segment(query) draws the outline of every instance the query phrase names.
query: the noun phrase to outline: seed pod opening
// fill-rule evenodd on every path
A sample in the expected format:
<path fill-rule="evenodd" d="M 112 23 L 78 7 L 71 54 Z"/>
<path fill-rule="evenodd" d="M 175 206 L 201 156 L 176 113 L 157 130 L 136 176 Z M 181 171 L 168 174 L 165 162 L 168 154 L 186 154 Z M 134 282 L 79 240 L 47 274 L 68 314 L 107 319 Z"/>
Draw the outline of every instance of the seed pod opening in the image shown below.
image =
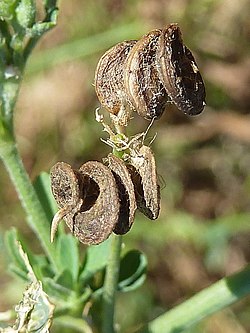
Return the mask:
<path fill-rule="evenodd" d="M 111 114 L 117 115 L 121 108 L 127 104 L 127 98 L 124 87 L 124 65 L 129 53 L 136 41 L 132 40 L 119 43 L 110 49 L 103 55 L 99 61 L 95 74 L 95 89 L 99 100 L 103 107 L 107 109 Z"/>
<path fill-rule="evenodd" d="M 142 213 L 150 219 L 154 220 L 158 218 L 160 209 L 160 188 L 157 182 L 157 177 L 155 159 L 152 150 L 147 146 L 142 146 L 136 155 L 134 154 L 131 158 L 131 165 L 127 165 L 129 170 L 132 178 L 135 190 L 135 194 L 138 208 Z"/>
<path fill-rule="evenodd" d="M 133 107 L 137 113 L 146 119 L 150 120 L 154 118 L 159 118 L 165 110 L 169 98 L 163 84 L 159 78 L 159 75 L 157 69 L 156 56 L 156 52 L 158 45 L 158 40 L 161 34 L 161 30 L 153 30 L 141 38 L 133 47 L 128 56 L 125 71 L 125 88 Z"/>
<path fill-rule="evenodd" d="M 158 65 L 157 67 L 160 79 L 164 84 L 166 90 L 171 99 L 176 105 L 178 109 L 187 114 L 194 115 L 201 113 L 205 105 L 205 87 L 197 65 L 191 52 L 183 43 L 180 29 L 177 24 L 172 24 L 163 30 L 160 37 L 156 56 Z"/>
<path fill-rule="evenodd" d="M 80 166 L 79 173 L 84 177 L 88 177 L 89 180 L 88 187 L 84 189 L 84 196 L 83 201 L 88 197 L 87 201 L 94 204 L 88 209 L 83 209 L 74 216 L 73 222 L 70 228 L 74 235 L 84 244 L 99 244 L 108 238 L 115 226 L 119 217 L 119 213 L 120 205 L 118 192 L 113 174 L 106 166 L 99 162 L 95 161 L 90 161 Z M 98 192 L 96 186 L 93 194 L 93 182 L 98 185 Z M 96 193 L 98 196 L 96 199 Z"/>
<path fill-rule="evenodd" d="M 108 166 L 112 171 L 115 178 L 119 194 L 120 205 L 119 218 L 117 222 L 113 231 L 117 234 L 123 234 L 127 233 L 130 229 L 134 221 L 135 213 L 137 207 L 136 202 L 134 191 L 134 186 L 127 168 L 125 163 L 121 159 L 117 157 L 112 154 L 109 154 L 107 160 Z"/>

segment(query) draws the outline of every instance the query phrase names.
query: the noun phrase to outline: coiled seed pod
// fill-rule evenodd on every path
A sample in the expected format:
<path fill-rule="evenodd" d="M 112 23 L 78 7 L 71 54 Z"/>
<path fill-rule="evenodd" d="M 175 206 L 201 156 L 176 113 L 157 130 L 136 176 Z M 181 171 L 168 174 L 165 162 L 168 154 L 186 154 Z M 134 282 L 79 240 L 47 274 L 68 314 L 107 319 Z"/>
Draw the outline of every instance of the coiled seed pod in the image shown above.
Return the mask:
<path fill-rule="evenodd" d="M 95 86 L 96 92 L 101 104 L 105 108 L 112 114 L 117 115 L 123 106 L 124 108 L 127 103 L 127 98 L 124 87 L 124 64 L 127 58 L 130 51 L 136 42 L 135 40 L 130 40 L 119 43 L 107 51 L 101 58 L 98 63 L 97 68 L 95 74 Z"/>
<path fill-rule="evenodd" d="M 136 202 L 134 190 L 134 186 L 132 182 L 131 177 L 124 161 L 110 153 L 107 158 L 108 166 L 112 171 L 115 178 L 119 194 L 120 204 L 119 218 L 117 222 L 113 231 L 117 234 L 123 234 L 127 233 L 130 229 L 134 221 L 135 213 L 137 207 Z"/>
<path fill-rule="evenodd" d="M 156 57 L 158 65 L 157 67 L 159 76 L 170 98 L 176 105 L 179 110 L 190 115 L 195 115 L 201 113 L 205 105 L 205 87 L 197 65 L 191 52 L 183 43 L 180 29 L 177 24 L 171 24 L 163 30 L 159 38 Z"/>
<path fill-rule="evenodd" d="M 133 154 L 130 161 L 131 165 L 128 165 L 129 170 L 134 184 L 135 192 L 136 199 L 138 208 L 142 213 L 150 219 L 154 220 L 158 218 L 160 209 L 160 190 L 157 181 L 156 165 L 154 155 L 150 147 L 146 146 L 142 146 L 139 150 L 137 154 Z"/>
<path fill-rule="evenodd" d="M 134 45 L 129 54 L 127 59 L 124 78 L 125 82 L 125 89 L 134 109 L 136 110 L 138 114 L 147 119 L 159 118 L 164 111 L 167 103 L 169 99 L 163 84 L 159 78 L 159 75 L 157 69 L 156 56 L 156 52 L 158 45 L 158 40 L 161 35 L 161 30 L 153 30 L 144 36 Z"/>
<path fill-rule="evenodd" d="M 68 164 L 61 162 L 57 163 L 51 170 L 51 185 L 54 196 L 58 205 L 61 208 L 55 216 L 52 222 L 51 235 L 52 241 L 61 218 L 64 218 L 72 233 L 84 244 L 99 244 L 109 237 L 117 222 L 119 217 L 120 204 L 119 199 L 118 192 L 113 174 L 106 166 L 99 162 L 93 161 L 89 161 L 81 166 L 79 170 L 73 170 Z"/>

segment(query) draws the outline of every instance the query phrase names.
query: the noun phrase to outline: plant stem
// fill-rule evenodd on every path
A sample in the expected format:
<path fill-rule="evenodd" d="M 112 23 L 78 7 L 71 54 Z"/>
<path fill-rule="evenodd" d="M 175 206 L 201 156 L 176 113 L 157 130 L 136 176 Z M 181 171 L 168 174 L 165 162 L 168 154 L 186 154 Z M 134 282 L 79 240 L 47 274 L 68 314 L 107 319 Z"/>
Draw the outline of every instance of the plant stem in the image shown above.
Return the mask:
<path fill-rule="evenodd" d="M 189 328 L 200 321 L 204 318 L 224 308 L 241 299 L 250 293 L 250 266 L 247 266 L 247 268 L 240 272 L 228 277 L 222 279 L 211 286 L 203 290 L 188 300 L 150 322 L 147 326 L 140 330 L 141 333 L 179 333 Z"/>
<path fill-rule="evenodd" d="M 55 250 L 54 245 L 50 243 L 49 228 L 49 224 L 47 218 L 38 198 L 25 169 L 21 159 L 14 140 L 13 141 L 9 141 L 4 144 L 1 144 L 0 149 L 0 155 L 18 194 L 20 200 L 22 205 L 28 216 L 27 222 L 31 228 L 35 233 L 39 239 L 43 248 L 52 264 L 55 269 L 55 271 L 59 269 L 57 265 Z"/>
<path fill-rule="evenodd" d="M 112 233 L 112 238 L 111 242 L 109 255 L 104 284 L 103 297 L 103 301 L 102 324 L 102 333 L 114 333 L 114 317 L 115 301 L 115 297 L 117 289 L 117 285 L 119 276 L 120 262 L 120 256 L 122 240 L 122 236 L 118 236 Z"/>

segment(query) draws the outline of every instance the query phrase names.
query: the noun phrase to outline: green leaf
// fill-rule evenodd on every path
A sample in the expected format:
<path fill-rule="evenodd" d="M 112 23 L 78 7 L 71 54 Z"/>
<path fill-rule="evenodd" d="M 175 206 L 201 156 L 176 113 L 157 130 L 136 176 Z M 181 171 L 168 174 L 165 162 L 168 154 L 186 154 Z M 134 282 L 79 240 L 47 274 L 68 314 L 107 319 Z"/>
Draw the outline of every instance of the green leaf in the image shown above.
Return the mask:
<path fill-rule="evenodd" d="M 57 242 L 57 246 L 56 250 L 57 252 L 58 260 L 62 269 L 69 272 L 73 281 L 77 281 L 79 269 L 79 260 L 78 243 L 77 239 L 70 234 L 61 234 Z"/>
<path fill-rule="evenodd" d="M 21 0 L 18 5 L 16 9 L 16 15 L 18 23 L 24 28 L 28 28 L 32 26 L 35 22 L 36 10 L 36 8 L 34 0 Z"/>
<path fill-rule="evenodd" d="M 62 271 L 61 274 L 57 275 L 55 281 L 59 284 L 65 287 L 70 289 L 74 289 L 73 277 L 72 276 L 71 271 L 70 273 L 69 269 L 66 269 Z"/>
<path fill-rule="evenodd" d="M 86 252 L 86 256 L 85 263 L 81 272 L 80 277 L 80 281 L 84 282 L 91 278 L 94 274 L 101 270 L 105 268 L 107 264 L 111 238 L 109 238 L 104 242 L 98 245 L 93 245 L 88 247 Z"/>
<path fill-rule="evenodd" d="M 70 332 L 89 333 L 93 333 L 90 323 L 88 323 L 88 320 L 83 319 L 85 318 L 77 318 L 67 315 L 63 316 L 61 316 L 57 318 L 54 319 L 53 322 L 57 326 L 61 328 L 63 332 L 67 332 L 66 331 Z"/>
<path fill-rule="evenodd" d="M 26 282 L 29 280 L 27 274 L 28 273 L 24 271 L 17 267 L 15 264 L 11 263 L 10 263 L 8 267 L 9 272 L 13 273 L 15 276 Z"/>
<path fill-rule="evenodd" d="M 67 270 L 71 275 L 73 281 L 76 282 L 78 277 L 80 262 L 79 264 L 79 259 L 78 242 L 76 238 L 70 234 L 60 234 L 57 240 L 56 249 L 58 261 L 62 270 Z"/>
<path fill-rule="evenodd" d="M 6 19 L 11 19 L 13 17 L 14 13 L 14 11 L 17 0 L 1 0 L 0 3 L 0 18 L 1 20 Z"/>
<path fill-rule="evenodd" d="M 119 278 L 118 287 L 119 290 L 125 292 L 133 290 L 141 286 L 144 281 L 146 276 L 147 260 L 144 254 L 136 250 L 132 250 L 128 252 L 127 252 L 121 261 Z"/>
<path fill-rule="evenodd" d="M 59 283 L 53 279 L 48 277 L 43 279 L 43 283 L 44 289 L 50 296 L 59 300 L 63 300 L 66 301 L 71 297 L 74 292 L 70 289 L 63 286 Z"/>
<path fill-rule="evenodd" d="M 17 245 L 18 239 L 17 230 L 14 228 L 9 229 L 5 234 L 5 242 L 7 249 L 9 255 L 11 260 L 10 270 L 24 280 L 28 281 L 28 279 L 27 275 L 28 271 L 23 260 L 22 256 L 21 256 Z"/>
<path fill-rule="evenodd" d="M 53 218 L 53 217 L 57 210 L 57 206 L 55 200 L 51 191 L 51 185 L 49 173 L 43 172 L 35 179 L 34 184 L 33 184 L 39 200 L 43 207 L 47 217 L 50 222 Z"/>
<path fill-rule="evenodd" d="M 52 277 L 54 274 L 53 270 L 46 256 L 42 255 L 35 255 L 31 254 L 29 257 L 33 270 L 38 280 L 39 278 L 42 282 L 45 277 Z"/>

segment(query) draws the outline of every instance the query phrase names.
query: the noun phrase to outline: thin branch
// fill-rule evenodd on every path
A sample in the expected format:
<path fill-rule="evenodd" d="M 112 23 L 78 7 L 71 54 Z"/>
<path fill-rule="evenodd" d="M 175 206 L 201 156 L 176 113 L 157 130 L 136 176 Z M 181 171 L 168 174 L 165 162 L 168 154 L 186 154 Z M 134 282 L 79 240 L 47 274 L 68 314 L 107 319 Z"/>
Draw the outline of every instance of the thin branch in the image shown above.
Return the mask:
<path fill-rule="evenodd" d="M 109 257 L 108 262 L 106 269 L 106 273 L 103 292 L 103 301 L 102 324 L 102 333 L 114 333 L 114 320 L 115 302 L 115 298 L 117 289 L 117 285 L 119 276 L 120 262 L 120 256 L 122 240 L 122 236 L 118 236 L 113 233 L 111 244 Z"/>
<path fill-rule="evenodd" d="M 244 270 L 229 277 L 224 278 L 203 290 L 191 298 L 155 319 L 137 332 L 144 333 L 177 333 L 182 332 L 196 324 L 206 317 L 236 302 L 249 294 L 250 294 L 250 266 L 247 266 Z"/>

